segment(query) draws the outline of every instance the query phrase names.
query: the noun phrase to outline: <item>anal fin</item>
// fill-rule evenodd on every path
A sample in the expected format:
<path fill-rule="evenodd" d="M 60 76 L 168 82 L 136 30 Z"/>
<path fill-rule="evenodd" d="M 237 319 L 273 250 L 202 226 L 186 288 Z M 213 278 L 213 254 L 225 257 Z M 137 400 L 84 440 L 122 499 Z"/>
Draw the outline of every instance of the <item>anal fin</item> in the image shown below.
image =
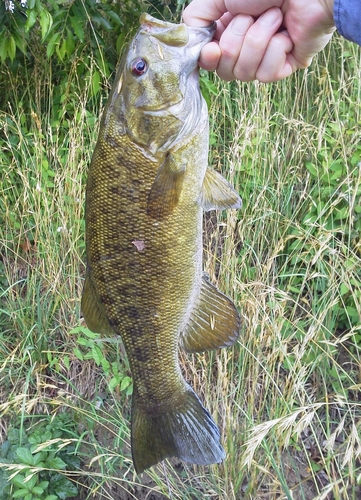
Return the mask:
<path fill-rule="evenodd" d="M 201 194 L 200 193 L 199 203 L 205 211 L 216 209 L 222 210 L 223 209 L 239 209 L 242 205 L 242 201 L 239 195 L 223 176 L 213 169 L 207 168 L 203 183 Z"/>
<path fill-rule="evenodd" d="M 188 352 L 201 352 L 230 346 L 234 344 L 239 336 L 241 325 L 240 315 L 232 301 L 209 282 L 205 275 L 204 275 L 200 292 L 185 330 L 180 336 L 180 346 Z"/>
<path fill-rule="evenodd" d="M 100 333 L 110 335 L 114 335 L 115 333 L 111 327 L 98 299 L 96 291 L 88 269 L 87 269 L 83 292 L 81 302 L 81 308 L 87 327 L 95 333 Z"/>

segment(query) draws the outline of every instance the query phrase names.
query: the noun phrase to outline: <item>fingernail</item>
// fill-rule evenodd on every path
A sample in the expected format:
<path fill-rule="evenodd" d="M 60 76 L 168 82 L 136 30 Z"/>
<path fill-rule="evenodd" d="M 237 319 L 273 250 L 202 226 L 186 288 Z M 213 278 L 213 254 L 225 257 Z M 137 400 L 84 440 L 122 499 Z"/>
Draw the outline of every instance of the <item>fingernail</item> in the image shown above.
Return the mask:
<path fill-rule="evenodd" d="M 233 20 L 231 24 L 231 29 L 234 34 L 241 36 L 245 35 L 249 28 L 249 17 L 247 16 L 238 16 L 233 19 Z"/>
<path fill-rule="evenodd" d="M 270 27 L 275 24 L 275 22 L 279 20 L 280 14 L 280 13 L 279 9 L 271 9 L 260 16 L 259 21 L 260 25 L 266 27 Z"/>

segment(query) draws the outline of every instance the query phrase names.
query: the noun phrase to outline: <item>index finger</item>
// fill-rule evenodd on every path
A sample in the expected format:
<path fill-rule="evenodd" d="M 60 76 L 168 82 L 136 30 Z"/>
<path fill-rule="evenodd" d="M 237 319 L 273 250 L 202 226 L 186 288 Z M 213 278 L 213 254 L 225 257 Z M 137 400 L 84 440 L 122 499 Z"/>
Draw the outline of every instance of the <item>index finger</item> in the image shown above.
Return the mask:
<path fill-rule="evenodd" d="M 205 2 L 202 0 L 193 0 L 186 8 L 183 13 L 183 20 L 187 25 L 192 26 L 199 27 L 208 25 L 212 22 L 221 18 L 222 15 L 228 10 L 225 5 L 225 0 L 218 1 L 216 0 Z"/>
<path fill-rule="evenodd" d="M 248 14 L 256 17 L 273 7 L 277 7 L 280 8 L 284 0 L 257 0 L 256 2 L 253 0 L 227 0 L 227 7 L 225 4 L 226 0 L 193 0 L 186 8 L 183 13 L 183 19 L 186 24 L 190 26 L 204 26 L 208 25 L 213 21 L 220 19 L 223 14 L 229 11 L 234 16 L 238 14 Z"/>

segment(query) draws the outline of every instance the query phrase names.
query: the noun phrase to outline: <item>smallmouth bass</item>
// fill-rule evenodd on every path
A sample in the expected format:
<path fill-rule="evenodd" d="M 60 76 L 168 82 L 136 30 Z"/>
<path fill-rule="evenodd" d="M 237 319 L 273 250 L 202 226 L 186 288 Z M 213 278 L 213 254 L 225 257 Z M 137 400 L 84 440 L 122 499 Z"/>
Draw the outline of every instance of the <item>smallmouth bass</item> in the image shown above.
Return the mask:
<path fill-rule="evenodd" d="M 217 426 L 181 373 L 178 357 L 178 345 L 190 353 L 231 346 L 237 340 L 240 329 L 240 317 L 232 301 L 216 289 L 202 272 L 202 210 L 238 208 L 242 205 L 239 195 L 220 174 L 208 168 L 208 109 L 200 92 L 197 60 L 202 48 L 213 36 L 216 27 L 196 28 L 160 21 L 144 13 L 140 20 L 141 26 L 122 58 L 100 126 L 99 135 L 89 170 L 86 192 L 86 232 L 87 270 L 82 299 L 82 309 L 87 326 L 95 332 L 121 335 L 129 359 L 134 385 L 132 403 L 131 440 L 133 463 L 138 473 L 168 457 L 174 456 L 188 462 L 204 465 L 221 462 L 225 457 Z"/>

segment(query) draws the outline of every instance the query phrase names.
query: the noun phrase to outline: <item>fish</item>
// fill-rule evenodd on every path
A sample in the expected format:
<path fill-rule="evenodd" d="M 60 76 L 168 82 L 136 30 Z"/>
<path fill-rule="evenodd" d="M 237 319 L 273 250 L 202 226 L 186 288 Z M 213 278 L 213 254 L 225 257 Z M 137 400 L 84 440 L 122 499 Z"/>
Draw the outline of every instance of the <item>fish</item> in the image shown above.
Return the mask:
<path fill-rule="evenodd" d="M 202 219 L 204 210 L 241 208 L 241 200 L 237 191 L 216 171 L 208 167 L 209 131 L 208 109 L 200 90 L 198 61 L 201 49 L 214 35 L 215 23 L 207 27 L 196 28 L 160 20 L 142 13 L 139 28 L 123 55 L 101 120 L 98 138 L 88 172 L 85 207 L 87 265 L 81 307 L 87 327 L 94 332 L 121 336 L 129 361 L 133 382 L 131 417 L 131 448 L 134 467 L 138 474 L 168 457 L 175 457 L 194 464 L 205 465 L 222 462 L 225 457 L 217 425 L 194 391 L 182 375 L 179 363 L 179 348 L 194 353 L 231 346 L 238 340 L 241 326 L 240 314 L 232 301 L 212 284 L 202 268 Z"/>

